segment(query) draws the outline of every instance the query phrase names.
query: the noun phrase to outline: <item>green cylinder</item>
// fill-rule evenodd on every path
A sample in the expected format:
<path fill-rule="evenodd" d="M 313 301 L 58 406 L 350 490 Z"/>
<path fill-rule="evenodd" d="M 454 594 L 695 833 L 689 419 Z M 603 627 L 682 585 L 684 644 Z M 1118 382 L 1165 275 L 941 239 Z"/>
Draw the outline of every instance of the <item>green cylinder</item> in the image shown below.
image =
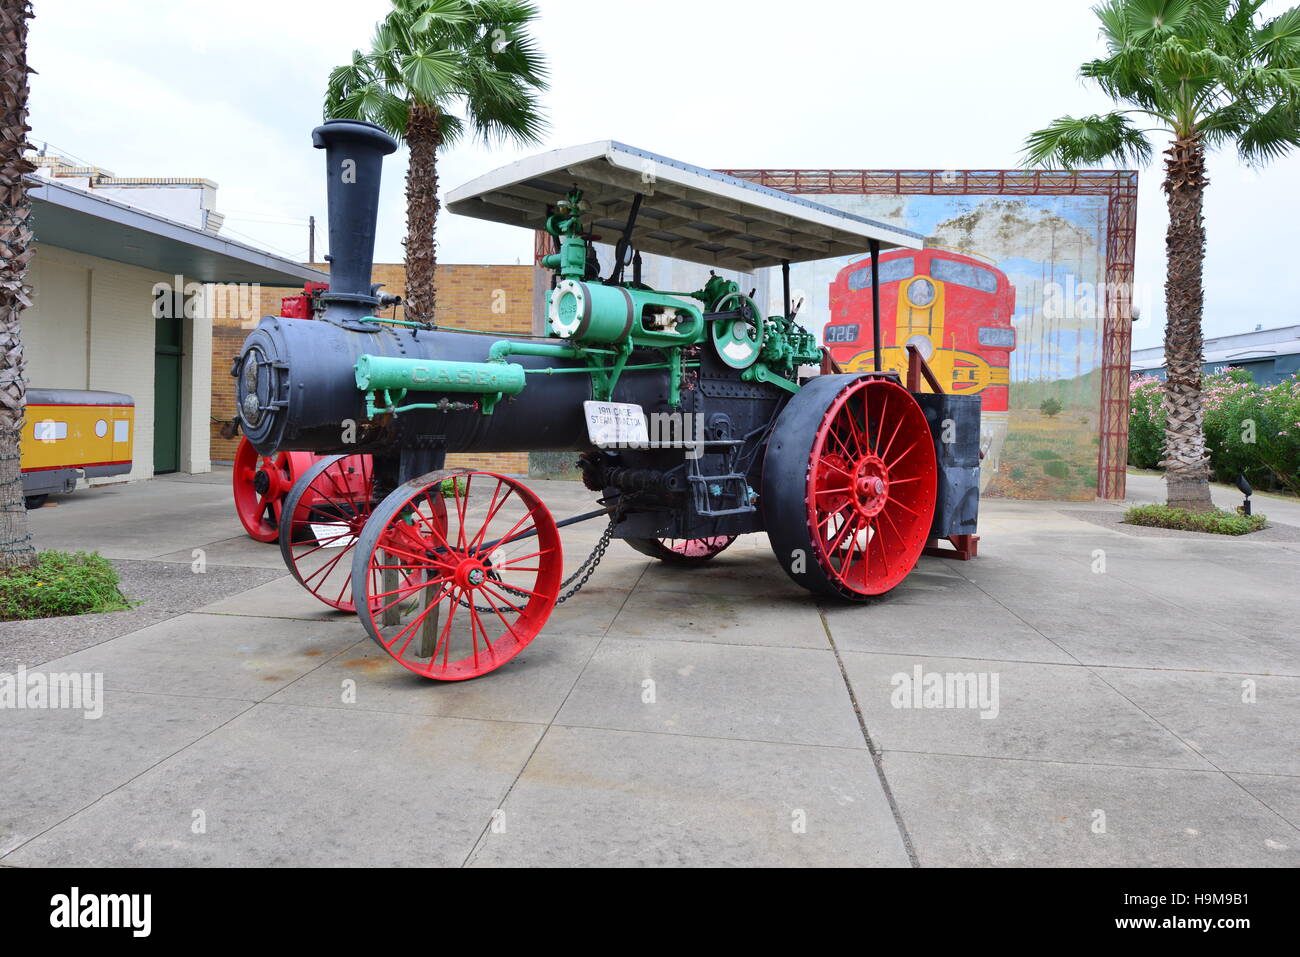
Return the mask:
<path fill-rule="evenodd" d="M 702 338 L 704 327 L 702 312 L 698 305 L 670 295 L 651 291 L 565 279 L 558 283 L 550 296 L 548 315 L 551 333 L 559 338 L 587 343 L 620 344 L 630 339 L 635 345 L 693 345 Z"/>
<path fill-rule="evenodd" d="M 513 363 L 478 363 L 396 358 L 364 355 L 355 363 L 356 386 L 363 391 L 419 391 L 439 393 L 465 393 L 518 395 L 525 389 L 526 377 L 523 366 Z"/>

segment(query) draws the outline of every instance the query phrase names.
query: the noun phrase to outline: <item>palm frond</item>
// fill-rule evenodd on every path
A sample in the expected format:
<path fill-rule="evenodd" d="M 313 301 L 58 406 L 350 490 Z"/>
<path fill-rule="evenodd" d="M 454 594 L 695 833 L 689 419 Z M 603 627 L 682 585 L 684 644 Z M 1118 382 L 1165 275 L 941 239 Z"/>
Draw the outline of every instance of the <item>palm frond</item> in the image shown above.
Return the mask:
<path fill-rule="evenodd" d="M 1238 153 L 1244 161 L 1252 165 L 1260 165 L 1282 157 L 1292 149 L 1300 146 L 1300 109 L 1295 101 L 1276 104 L 1267 111 L 1256 116 L 1237 136 Z"/>
<path fill-rule="evenodd" d="M 1199 13 L 1200 0 L 1128 0 L 1124 4 L 1128 35 L 1132 41 L 1139 43 L 1151 38 L 1163 39 L 1192 25 Z"/>
<path fill-rule="evenodd" d="M 392 10 L 376 27 L 369 54 L 355 54 L 351 65 L 331 72 L 327 85 L 327 109 L 376 122 L 398 137 L 403 136 L 412 103 L 437 109 L 445 145 L 471 132 L 486 141 L 538 142 L 547 128 L 538 94 L 546 88 L 547 67 L 530 27 L 540 14 L 532 0 L 392 0 Z"/>
<path fill-rule="evenodd" d="M 1145 135 L 1133 125 L 1129 117 L 1121 113 L 1076 117 L 1067 116 L 1057 119 L 1044 128 L 1029 134 L 1023 153 L 1025 166 L 1076 168 L 1082 165 L 1108 161 L 1146 165 L 1152 157 L 1152 148 Z"/>

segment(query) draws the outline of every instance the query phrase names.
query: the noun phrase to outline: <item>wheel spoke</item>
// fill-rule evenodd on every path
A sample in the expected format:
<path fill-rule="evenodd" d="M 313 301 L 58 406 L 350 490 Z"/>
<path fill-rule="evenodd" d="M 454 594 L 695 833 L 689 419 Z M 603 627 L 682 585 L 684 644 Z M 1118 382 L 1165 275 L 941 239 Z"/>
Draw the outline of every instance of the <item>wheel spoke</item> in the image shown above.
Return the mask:
<path fill-rule="evenodd" d="M 904 458 L 922 441 L 919 439 L 915 441 L 891 463 L 887 464 L 887 468 L 892 471 L 898 464 Z"/>

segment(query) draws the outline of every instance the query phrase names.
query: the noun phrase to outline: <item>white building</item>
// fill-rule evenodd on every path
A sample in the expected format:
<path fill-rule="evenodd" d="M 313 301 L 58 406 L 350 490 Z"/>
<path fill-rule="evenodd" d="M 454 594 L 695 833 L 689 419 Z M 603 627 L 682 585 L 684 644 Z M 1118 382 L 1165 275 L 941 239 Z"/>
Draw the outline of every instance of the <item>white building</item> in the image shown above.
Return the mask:
<path fill-rule="evenodd" d="M 79 168 L 40 157 L 41 169 L 28 178 L 34 213 L 36 242 L 30 274 L 34 304 L 23 313 L 22 327 L 29 388 L 96 390 L 129 394 L 136 400 L 133 481 L 168 472 L 210 472 L 211 358 L 212 299 L 215 295 L 256 297 L 257 285 L 292 286 L 325 278 L 320 272 L 218 235 L 222 218 L 212 209 L 217 185 L 206 180 L 176 179 L 123 180 L 94 168 Z M 168 307 L 173 299 L 159 292 L 178 290 L 188 297 L 181 316 Z"/>

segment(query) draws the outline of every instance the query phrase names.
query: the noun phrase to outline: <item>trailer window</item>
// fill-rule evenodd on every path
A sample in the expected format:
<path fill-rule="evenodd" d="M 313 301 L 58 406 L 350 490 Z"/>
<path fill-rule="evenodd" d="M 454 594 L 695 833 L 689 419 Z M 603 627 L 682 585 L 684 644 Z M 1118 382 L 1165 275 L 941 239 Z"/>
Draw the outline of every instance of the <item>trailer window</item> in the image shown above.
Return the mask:
<path fill-rule="evenodd" d="M 887 261 L 882 260 L 879 267 L 880 279 L 882 284 L 904 280 L 915 275 L 915 263 L 913 257 L 906 257 Z M 872 282 L 872 274 L 869 262 L 862 268 L 851 273 L 848 278 L 848 288 L 852 291 L 858 291 L 871 288 Z"/>
<path fill-rule="evenodd" d="M 934 279 L 990 293 L 997 292 L 997 277 L 992 271 L 972 264 L 935 258 L 931 263 L 931 275 Z"/>
<path fill-rule="evenodd" d="M 68 434 L 68 424 L 64 422 L 47 420 L 34 423 L 33 439 L 37 442 L 53 442 L 66 439 Z"/>

